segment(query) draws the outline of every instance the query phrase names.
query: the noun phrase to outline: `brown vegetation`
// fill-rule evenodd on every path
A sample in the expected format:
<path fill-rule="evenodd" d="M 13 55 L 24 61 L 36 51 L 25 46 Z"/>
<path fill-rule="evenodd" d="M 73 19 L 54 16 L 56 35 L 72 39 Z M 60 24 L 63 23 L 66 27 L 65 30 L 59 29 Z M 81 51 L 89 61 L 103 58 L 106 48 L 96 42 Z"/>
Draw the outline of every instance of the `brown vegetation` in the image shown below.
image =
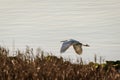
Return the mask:
<path fill-rule="evenodd" d="M 33 58 L 32 59 L 29 55 L 33 54 L 31 49 L 30 51 L 27 47 L 25 54 L 24 52 L 23 54 L 19 51 L 16 52 L 17 55 L 14 57 L 10 57 L 8 56 L 9 52 L 10 51 L 4 48 L 0 47 L 0 80 L 120 80 L 120 73 L 113 67 L 115 66 L 109 65 L 111 66 L 104 64 L 99 64 L 91 62 L 88 64 L 73 64 L 69 61 L 64 61 L 62 57 L 59 58 L 55 56 L 49 56 L 51 55 L 46 56 L 42 55 L 45 53 L 43 51 L 39 52 L 37 56 Z M 119 65 L 118 63 L 117 65 Z"/>

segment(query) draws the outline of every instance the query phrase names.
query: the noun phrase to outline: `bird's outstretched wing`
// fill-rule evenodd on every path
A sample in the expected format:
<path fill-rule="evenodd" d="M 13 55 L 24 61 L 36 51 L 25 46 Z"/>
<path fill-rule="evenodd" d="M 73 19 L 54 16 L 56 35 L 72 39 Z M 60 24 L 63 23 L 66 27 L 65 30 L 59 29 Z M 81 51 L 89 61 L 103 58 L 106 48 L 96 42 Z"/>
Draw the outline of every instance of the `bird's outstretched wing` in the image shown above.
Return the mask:
<path fill-rule="evenodd" d="M 73 47 L 76 53 L 80 55 L 81 53 L 82 55 L 82 45 L 80 44 L 74 44 Z"/>
<path fill-rule="evenodd" d="M 60 53 L 64 53 L 72 44 L 73 46 L 73 41 L 67 41 L 63 42 L 60 52 Z"/>

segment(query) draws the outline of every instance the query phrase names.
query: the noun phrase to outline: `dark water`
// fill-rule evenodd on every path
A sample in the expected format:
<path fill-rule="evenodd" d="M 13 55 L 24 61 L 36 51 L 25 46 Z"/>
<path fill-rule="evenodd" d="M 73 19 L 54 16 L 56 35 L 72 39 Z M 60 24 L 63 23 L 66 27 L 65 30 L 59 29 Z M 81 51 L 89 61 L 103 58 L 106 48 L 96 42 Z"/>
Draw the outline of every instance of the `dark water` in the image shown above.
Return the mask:
<path fill-rule="evenodd" d="M 16 50 L 18 48 L 24 50 L 26 45 L 28 45 L 36 49 L 38 47 L 42 48 L 45 51 L 50 52 L 56 55 L 60 55 L 59 50 L 61 46 L 61 45 L 60 41 L 63 40 L 68 39 L 72 39 L 70 38 L 76 39 L 83 43 L 87 43 L 92 47 L 88 48 L 83 47 L 83 54 L 80 56 L 85 60 L 93 60 L 94 54 L 98 54 L 98 57 L 101 56 L 107 60 L 120 60 L 120 8 L 120 1 L 108 0 L 97 1 L 95 0 L 85 0 L 87 1 L 81 0 L 65 0 L 67 1 L 61 0 L 60 1 L 54 0 L 14 0 L 6 0 L 4 1 L 0 0 L 0 45 L 6 46 L 10 48 L 12 50 L 14 44 Z M 62 54 L 62 56 L 73 58 L 79 57 L 74 51 L 71 46 L 70 50 L 69 48 L 66 53 Z"/>

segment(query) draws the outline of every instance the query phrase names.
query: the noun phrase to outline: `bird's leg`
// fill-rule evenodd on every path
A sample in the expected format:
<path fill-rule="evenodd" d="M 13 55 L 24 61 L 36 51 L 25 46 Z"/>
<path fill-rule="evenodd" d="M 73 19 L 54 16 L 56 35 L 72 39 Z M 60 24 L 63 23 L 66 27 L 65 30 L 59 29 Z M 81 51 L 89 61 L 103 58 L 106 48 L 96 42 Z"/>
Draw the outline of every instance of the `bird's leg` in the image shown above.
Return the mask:
<path fill-rule="evenodd" d="M 60 41 L 60 42 L 64 42 L 68 40 L 62 40 L 64 41 Z"/>

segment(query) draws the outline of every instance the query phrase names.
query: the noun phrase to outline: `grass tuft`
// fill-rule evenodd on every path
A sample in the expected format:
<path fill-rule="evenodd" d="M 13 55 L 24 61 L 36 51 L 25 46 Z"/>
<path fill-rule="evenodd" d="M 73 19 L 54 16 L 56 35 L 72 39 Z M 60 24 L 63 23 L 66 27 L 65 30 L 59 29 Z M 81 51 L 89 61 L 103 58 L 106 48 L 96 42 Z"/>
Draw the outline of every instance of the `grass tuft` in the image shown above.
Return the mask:
<path fill-rule="evenodd" d="M 1 47 L 0 48 L 0 80 L 120 80 L 120 71 L 119 73 L 120 67 L 120 61 L 115 61 L 117 62 L 111 61 L 113 62 L 107 61 L 107 63 L 102 64 L 98 64 L 95 57 L 95 62 L 91 62 L 88 64 L 83 64 L 82 57 L 79 62 L 79 58 L 78 60 L 79 64 L 74 64 L 69 61 L 65 61 L 62 57 L 59 58 L 55 56 L 51 55 L 44 56 L 44 51 L 40 50 L 42 49 L 37 49 L 38 51 L 36 52 L 37 56 L 34 56 L 33 53 L 33 49 L 30 49 L 28 46 L 23 54 L 20 50 L 16 51 L 16 56 L 9 56 L 9 50 L 5 48 Z"/>

